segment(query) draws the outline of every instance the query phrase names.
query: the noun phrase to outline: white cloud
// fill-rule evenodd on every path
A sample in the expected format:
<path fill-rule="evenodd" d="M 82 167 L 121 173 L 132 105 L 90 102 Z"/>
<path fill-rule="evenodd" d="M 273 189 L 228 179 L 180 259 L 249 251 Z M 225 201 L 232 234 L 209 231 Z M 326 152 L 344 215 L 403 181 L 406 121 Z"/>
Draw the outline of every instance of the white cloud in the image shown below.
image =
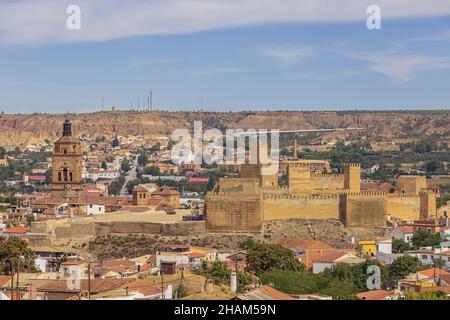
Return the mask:
<path fill-rule="evenodd" d="M 231 73 L 233 73 L 241 71 L 241 69 L 240 68 L 228 67 L 225 67 L 221 68 L 214 68 L 190 72 L 182 77 L 182 78 L 189 77 L 198 77 L 216 75 Z"/>
<path fill-rule="evenodd" d="M 321 0 L 151 0 L 76 0 L 18 0 L 0 2 L 0 42 L 25 44 L 34 43 L 72 42 L 87 41 L 103 41 L 131 36 L 187 33 L 255 24 L 282 22 L 318 22 L 363 21 L 367 19 L 366 9 L 374 0 L 343 0 L 337 1 Z M 377 5 L 381 7 L 382 18 L 450 15 L 450 0 L 409 0 L 406 5 L 404 0 L 377 0 Z M 80 5 L 82 11 L 80 31 L 71 31 L 66 29 L 66 7 L 72 4 Z"/>
<path fill-rule="evenodd" d="M 280 61 L 284 65 L 288 65 L 292 64 L 309 57 L 313 56 L 315 52 L 313 48 L 309 46 L 300 46 L 296 47 L 292 46 L 277 47 L 273 46 L 273 47 L 264 48 L 262 51 L 263 55 L 273 58 Z"/>
<path fill-rule="evenodd" d="M 370 63 L 370 69 L 381 74 L 382 74 L 405 81 L 410 80 L 414 72 L 421 70 L 444 69 L 450 68 L 450 57 L 429 56 L 417 54 L 413 54 L 401 53 L 395 50 L 387 50 L 385 51 L 358 53 L 346 53 L 345 55 L 351 58 L 363 61 L 366 61 Z"/>
<path fill-rule="evenodd" d="M 450 29 L 448 30 L 443 30 L 439 32 L 436 33 L 409 39 L 409 41 L 450 41 Z"/>

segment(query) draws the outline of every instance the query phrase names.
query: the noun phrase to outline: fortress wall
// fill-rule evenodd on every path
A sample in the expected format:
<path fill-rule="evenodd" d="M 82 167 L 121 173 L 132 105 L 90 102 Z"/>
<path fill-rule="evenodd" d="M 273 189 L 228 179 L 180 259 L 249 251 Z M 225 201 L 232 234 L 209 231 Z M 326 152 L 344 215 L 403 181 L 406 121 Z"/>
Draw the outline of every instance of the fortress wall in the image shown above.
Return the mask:
<path fill-rule="evenodd" d="M 340 206 L 341 220 L 347 227 L 385 227 L 387 218 L 386 209 L 387 211 L 387 200 L 379 196 L 368 197 L 358 196 L 354 197 L 346 195 L 341 196 Z"/>
<path fill-rule="evenodd" d="M 436 205 L 436 194 L 432 192 L 421 192 L 420 195 L 420 220 L 425 220 L 430 217 L 433 216 L 437 216 Z"/>
<path fill-rule="evenodd" d="M 397 180 L 398 184 L 397 189 L 399 193 L 414 193 L 418 194 L 421 190 L 426 190 L 426 177 L 424 176 L 401 176 L 397 178 Z"/>
<path fill-rule="evenodd" d="M 94 224 L 90 222 L 86 223 L 81 223 L 73 222 L 67 226 L 60 226 L 55 228 L 55 235 L 57 239 L 72 238 L 79 238 L 92 237 L 96 235 L 95 232 Z"/>
<path fill-rule="evenodd" d="M 206 225 L 205 221 L 188 221 L 190 222 L 185 222 L 170 224 L 161 224 L 161 233 L 164 235 L 180 236 L 198 234 L 206 232 Z"/>
<path fill-rule="evenodd" d="M 321 190 L 325 191 L 330 190 L 330 191 L 337 190 L 344 190 L 344 176 L 335 174 L 312 174 L 309 183 L 305 186 L 307 190 Z"/>
<path fill-rule="evenodd" d="M 263 217 L 264 221 L 280 219 L 300 218 L 301 219 L 339 219 L 339 195 L 333 195 L 310 196 L 302 195 L 286 195 L 274 196 L 266 195 L 263 200 Z"/>
<path fill-rule="evenodd" d="M 387 213 L 392 217 L 405 220 L 420 220 L 421 216 L 421 205 L 420 196 L 415 194 L 390 194 L 386 197 L 387 203 Z"/>
<path fill-rule="evenodd" d="M 94 224 L 90 222 L 86 223 L 82 223 L 72 222 L 71 225 L 71 237 L 76 238 L 91 237 L 95 236 L 95 231 Z"/>
<path fill-rule="evenodd" d="M 219 181 L 219 190 L 222 192 L 235 192 L 256 193 L 259 188 L 259 181 L 255 178 L 221 178 Z"/>
<path fill-rule="evenodd" d="M 208 231 L 243 232 L 259 232 L 262 226 L 261 197 L 258 195 L 248 196 L 244 196 L 241 194 L 217 194 L 214 196 L 211 195 L 207 197 L 206 206 L 207 218 L 206 227 Z"/>
<path fill-rule="evenodd" d="M 33 233 L 48 233 L 48 225 L 46 221 L 43 221 L 39 222 L 32 222 L 31 225 L 30 232 Z"/>
<path fill-rule="evenodd" d="M 48 234 L 36 233 L 30 233 L 26 235 L 26 239 L 28 240 L 30 246 L 33 247 L 42 247 L 51 246 L 51 240 L 49 235 Z"/>
<path fill-rule="evenodd" d="M 71 232 L 71 228 L 70 226 L 68 227 L 56 227 L 55 230 L 55 235 L 56 239 L 59 239 L 72 238 Z"/>

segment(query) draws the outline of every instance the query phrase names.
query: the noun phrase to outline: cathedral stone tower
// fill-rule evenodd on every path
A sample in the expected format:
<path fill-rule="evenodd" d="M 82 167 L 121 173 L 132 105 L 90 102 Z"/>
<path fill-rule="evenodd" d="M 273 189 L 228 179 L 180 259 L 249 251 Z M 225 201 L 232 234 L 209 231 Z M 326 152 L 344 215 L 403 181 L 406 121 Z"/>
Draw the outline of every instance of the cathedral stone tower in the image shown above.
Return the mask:
<path fill-rule="evenodd" d="M 72 129 L 71 122 L 66 119 L 63 125 L 63 135 L 55 142 L 52 157 L 52 196 L 58 197 L 71 198 L 78 197 L 82 186 L 82 162 L 81 145 L 72 135 Z"/>

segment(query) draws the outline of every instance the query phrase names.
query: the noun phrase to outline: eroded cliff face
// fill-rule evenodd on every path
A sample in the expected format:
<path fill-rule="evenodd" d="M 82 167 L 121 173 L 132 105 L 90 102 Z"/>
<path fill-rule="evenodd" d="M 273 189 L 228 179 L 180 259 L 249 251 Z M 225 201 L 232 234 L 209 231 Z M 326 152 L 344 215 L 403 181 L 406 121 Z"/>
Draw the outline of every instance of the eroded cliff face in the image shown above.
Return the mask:
<path fill-rule="evenodd" d="M 429 114 L 410 112 L 332 112 L 226 112 L 222 113 L 206 112 L 164 112 L 160 111 L 146 112 L 122 111 L 109 111 L 103 112 L 63 115 L 65 114 L 0 115 L 0 145 L 24 145 L 32 143 L 41 143 L 46 139 L 52 142 L 61 135 L 62 124 L 66 116 L 70 118 L 74 132 L 78 136 L 84 135 L 90 137 L 104 136 L 111 137 L 116 135 L 126 136 L 141 136 L 145 138 L 151 138 L 157 135 L 167 135 L 177 128 L 192 129 L 194 121 L 202 121 L 204 129 L 212 127 L 222 129 L 228 128 L 255 129 L 278 129 L 283 130 L 329 128 L 362 127 L 368 129 L 368 134 L 373 137 L 393 138 L 406 134 L 410 135 L 436 131 L 441 132 L 450 131 L 450 111 L 434 112 Z"/>

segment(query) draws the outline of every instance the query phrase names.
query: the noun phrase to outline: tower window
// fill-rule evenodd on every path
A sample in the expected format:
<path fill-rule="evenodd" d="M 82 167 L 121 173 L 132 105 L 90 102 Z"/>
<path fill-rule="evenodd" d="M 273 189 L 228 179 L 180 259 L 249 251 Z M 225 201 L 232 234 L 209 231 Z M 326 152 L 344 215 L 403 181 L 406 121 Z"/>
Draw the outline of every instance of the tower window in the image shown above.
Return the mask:
<path fill-rule="evenodd" d="M 61 172 L 58 172 L 58 181 L 61 181 L 62 177 L 61 179 Z"/>
<path fill-rule="evenodd" d="M 64 181 L 68 181 L 68 173 L 67 169 L 64 169 L 63 172 Z"/>
<path fill-rule="evenodd" d="M 70 180 L 72 183 L 73 179 L 73 173 L 71 172 L 69 174 Z"/>
<path fill-rule="evenodd" d="M 67 149 L 64 149 L 63 152 L 65 154 L 67 154 Z"/>

